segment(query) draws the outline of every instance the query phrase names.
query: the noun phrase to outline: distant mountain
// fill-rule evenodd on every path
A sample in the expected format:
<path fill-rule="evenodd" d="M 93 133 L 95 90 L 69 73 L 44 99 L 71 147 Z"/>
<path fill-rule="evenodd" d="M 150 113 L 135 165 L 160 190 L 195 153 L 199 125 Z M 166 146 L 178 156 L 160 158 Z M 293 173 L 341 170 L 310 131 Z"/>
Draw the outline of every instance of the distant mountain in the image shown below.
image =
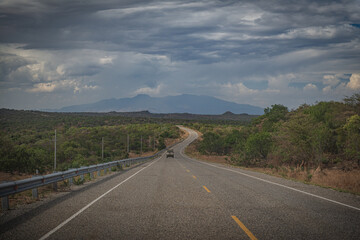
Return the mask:
<path fill-rule="evenodd" d="M 60 109 L 53 110 L 51 111 L 64 112 L 108 112 L 112 111 L 121 112 L 125 112 L 148 111 L 154 113 L 179 113 L 202 114 L 212 114 L 216 115 L 225 113 L 226 114 L 241 114 L 243 113 L 255 115 L 263 115 L 263 108 L 246 104 L 239 104 L 222 100 L 208 96 L 200 96 L 185 94 L 176 96 L 158 97 L 151 97 L 147 95 L 141 94 L 131 98 L 108 99 L 89 104 L 76 105 L 64 107 Z"/>

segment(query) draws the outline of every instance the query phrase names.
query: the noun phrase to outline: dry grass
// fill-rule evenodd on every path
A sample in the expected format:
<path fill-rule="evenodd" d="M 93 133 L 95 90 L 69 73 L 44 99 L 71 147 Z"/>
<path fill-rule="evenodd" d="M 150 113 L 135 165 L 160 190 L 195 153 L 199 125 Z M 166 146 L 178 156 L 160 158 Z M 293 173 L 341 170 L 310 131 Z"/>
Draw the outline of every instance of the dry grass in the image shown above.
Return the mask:
<path fill-rule="evenodd" d="M 340 191 L 349 192 L 355 194 L 360 195 L 360 170 L 356 169 L 345 171 L 338 169 L 307 169 L 303 170 L 289 167 L 281 166 L 282 167 L 266 168 L 260 168 L 256 167 L 243 169 L 250 170 L 265 173 L 271 175 L 303 182 L 323 187 L 330 188 Z M 206 161 L 211 162 L 226 164 L 230 164 L 230 162 L 226 160 L 230 157 L 222 156 L 209 156 L 200 154 L 196 149 L 195 144 L 191 144 L 186 150 L 186 154 L 194 158 Z"/>
<path fill-rule="evenodd" d="M 315 172 L 313 178 L 312 176 L 311 182 L 316 184 L 328 186 L 338 189 L 343 189 L 353 193 L 359 194 L 360 196 L 360 170 L 356 169 L 349 171 L 346 172 L 341 170 L 328 170 L 326 169 L 318 173 Z"/>
<path fill-rule="evenodd" d="M 287 167 L 279 167 L 277 168 L 247 168 L 247 169 L 264 173 L 276 176 L 299 181 L 320 186 L 335 189 L 341 191 L 348 192 L 360 195 L 360 169 L 354 169 L 350 171 L 345 171 L 337 169 L 322 169 L 324 170 L 316 169 L 309 169 L 303 171 L 299 169 L 295 169 Z"/>

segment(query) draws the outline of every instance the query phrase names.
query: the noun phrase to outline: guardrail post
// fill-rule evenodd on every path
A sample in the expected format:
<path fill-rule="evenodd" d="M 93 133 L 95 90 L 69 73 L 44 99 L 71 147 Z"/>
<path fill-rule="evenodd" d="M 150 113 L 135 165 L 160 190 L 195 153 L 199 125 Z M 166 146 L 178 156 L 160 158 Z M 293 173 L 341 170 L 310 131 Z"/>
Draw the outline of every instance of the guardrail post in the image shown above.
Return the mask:
<path fill-rule="evenodd" d="M 92 171 L 90 174 L 90 179 L 94 179 L 94 173 Z"/>
<path fill-rule="evenodd" d="M 84 181 L 84 174 L 81 174 L 80 177 L 81 181 Z"/>
<path fill-rule="evenodd" d="M 53 189 L 56 193 L 58 190 L 58 186 L 57 182 L 55 182 L 51 185 L 53 185 Z M 56 171 L 53 172 L 56 173 Z"/>
<path fill-rule="evenodd" d="M 37 199 L 38 199 L 38 188 L 33 188 L 32 191 L 32 198 Z M 33 176 L 31 177 L 37 177 L 35 176 L 37 175 Z M 37 170 L 36 170 L 37 172 L 39 171 Z"/>
<path fill-rule="evenodd" d="M 101 175 L 101 170 L 98 170 L 97 173 L 97 177 L 100 177 Z"/>
<path fill-rule="evenodd" d="M 53 190 L 56 191 L 58 190 L 58 186 L 57 182 L 54 182 L 53 185 Z"/>
<path fill-rule="evenodd" d="M 1 206 L 3 211 L 4 211 L 11 209 L 9 207 L 9 201 L 8 196 L 3 196 L 5 197 L 1 197 Z M 2 181 L 1 183 L 6 183 L 6 181 Z"/>
<path fill-rule="evenodd" d="M 1 202 L 2 210 L 4 211 L 9 210 L 9 201 L 8 196 L 5 196 L 1 198 Z"/>
<path fill-rule="evenodd" d="M 34 188 L 33 190 L 32 188 L 32 198 L 37 199 L 38 199 L 38 188 Z"/>
<path fill-rule="evenodd" d="M 106 167 L 105 169 L 104 167 L 104 175 L 106 175 L 107 171 Z"/>
<path fill-rule="evenodd" d="M 71 186 L 73 183 L 73 177 L 72 177 L 68 179 L 69 186 Z"/>

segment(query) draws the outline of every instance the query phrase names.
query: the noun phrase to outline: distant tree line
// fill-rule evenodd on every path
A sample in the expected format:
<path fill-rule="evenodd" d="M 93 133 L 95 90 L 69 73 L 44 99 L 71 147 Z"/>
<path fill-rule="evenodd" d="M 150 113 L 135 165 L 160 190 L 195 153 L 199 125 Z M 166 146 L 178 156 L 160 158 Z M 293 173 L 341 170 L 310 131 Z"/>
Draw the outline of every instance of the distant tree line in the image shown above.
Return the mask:
<path fill-rule="evenodd" d="M 63 170 L 105 162 L 126 158 L 130 155 L 127 151 L 127 139 L 129 135 L 129 151 L 135 153 L 155 151 L 165 148 L 166 139 L 175 139 L 180 137 L 179 129 L 171 123 L 155 123 L 145 119 L 128 118 L 112 116 L 88 116 L 73 114 L 48 113 L 32 111 L 24 111 L 6 110 L 2 109 L 0 112 L 0 122 L 1 126 L 0 135 L 0 171 L 26 173 L 35 173 L 36 169 L 42 173 L 53 170 L 54 162 L 54 130 L 57 129 L 57 170 Z M 102 138 L 104 138 L 104 157 L 102 160 Z"/>

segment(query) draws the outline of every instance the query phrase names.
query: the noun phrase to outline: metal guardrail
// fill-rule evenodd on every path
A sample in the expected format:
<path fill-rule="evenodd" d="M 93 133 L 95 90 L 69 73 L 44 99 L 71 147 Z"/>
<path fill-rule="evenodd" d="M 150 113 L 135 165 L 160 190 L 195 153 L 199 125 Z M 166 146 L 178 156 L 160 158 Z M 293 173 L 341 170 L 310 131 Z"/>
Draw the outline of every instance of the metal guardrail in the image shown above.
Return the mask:
<path fill-rule="evenodd" d="M 8 200 L 8 196 L 14 194 L 22 192 L 28 190 L 32 189 L 36 189 L 39 187 L 66 180 L 78 176 L 82 176 L 85 174 L 91 173 L 118 166 L 131 165 L 138 163 L 143 162 L 149 159 L 156 157 L 164 152 L 168 149 L 183 141 L 181 141 L 162 150 L 151 156 L 135 158 L 131 158 L 127 159 L 114 161 L 90 166 L 66 170 L 68 171 L 57 172 L 50 174 L 41 176 L 37 176 L 30 178 L 21 180 L 2 183 L 0 185 L 0 196 L 2 199 L 2 209 L 6 211 L 9 207 Z"/>
<path fill-rule="evenodd" d="M 156 156 L 154 154 L 153 156 L 138 158 L 120 160 L 111 162 L 73 169 L 61 172 L 57 172 L 50 174 L 42 176 L 37 176 L 30 178 L 16 181 L 8 182 L 0 184 L 0 197 L 2 197 L 17 193 L 31 189 L 58 182 L 62 181 L 78 176 L 110 168 L 116 166 L 123 166 L 128 164 L 132 165 L 132 164 L 140 162 L 142 160 L 149 159 Z"/>

